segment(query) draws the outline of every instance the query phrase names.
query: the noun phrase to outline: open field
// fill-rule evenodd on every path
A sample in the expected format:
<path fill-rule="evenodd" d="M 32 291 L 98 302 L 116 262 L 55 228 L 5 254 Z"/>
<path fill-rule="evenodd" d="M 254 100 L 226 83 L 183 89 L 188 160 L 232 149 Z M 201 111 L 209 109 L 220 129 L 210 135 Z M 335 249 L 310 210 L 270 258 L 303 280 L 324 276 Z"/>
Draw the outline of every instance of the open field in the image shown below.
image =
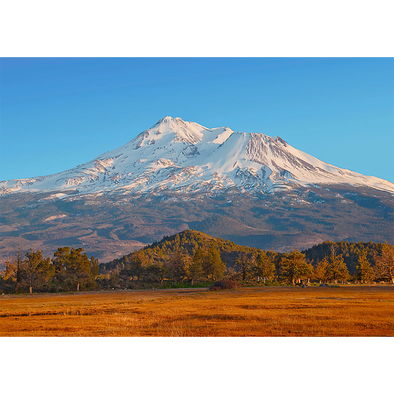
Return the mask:
<path fill-rule="evenodd" d="M 238 290 L 211 292 L 206 289 L 184 289 L 96 292 L 74 294 L 18 296 L 0 296 L 0 336 L 268 336 L 394 336 L 394 286 L 380 286 L 347 286 L 332 288 L 309 287 L 305 288 L 293 287 L 277 287 L 245 288 Z"/>

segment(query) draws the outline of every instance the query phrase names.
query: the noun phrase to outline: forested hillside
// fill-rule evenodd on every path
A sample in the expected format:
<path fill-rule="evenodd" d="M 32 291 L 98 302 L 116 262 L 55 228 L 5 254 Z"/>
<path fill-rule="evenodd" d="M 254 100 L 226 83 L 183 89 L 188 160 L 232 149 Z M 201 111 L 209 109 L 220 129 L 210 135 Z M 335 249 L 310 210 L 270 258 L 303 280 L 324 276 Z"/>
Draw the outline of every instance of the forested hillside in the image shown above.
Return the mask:
<path fill-rule="evenodd" d="M 165 237 L 162 240 L 114 261 L 100 266 L 100 272 L 105 274 L 110 270 L 119 272 L 120 277 L 128 277 L 132 281 L 135 277 L 138 281 L 157 282 L 162 284 L 166 279 L 175 282 L 214 281 L 225 276 L 234 277 L 239 270 L 243 281 L 253 274 L 247 271 L 247 267 L 269 264 L 271 268 L 269 275 L 273 278 L 274 268 L 273 260 L 277 253 L 264 251 L 256 248 L 238 245 L 233 242 L 213 237 L 194 230 L 186 230 L 173 236 Z M 252 273 L 259 277 L 264 273 L 256 268 Z"/>
<path fill-rule="evenodd" d="M 355 274 L 359 258 L 365 251 L 368 260 L 374 265 L 375 263 L 375 256 L 381 254 L 384 243 L 364 242 L 351 242 L 345 241 L 337 242 L 327 241 L 303 251 L 305 257 L 315 265 L 326 256 L 331 254 L 332 250 L 337 255 L 342 255 L 345 263 L 350 273 Z"/>
<path fill-rule="evenodd" d="M 394 246 L 386 243 L 373 243 L 325 242 L 302 252 L 295 250 L 288 253 L 279 253 L 240 245 L 193 230 L 186 230 L 175 235 L 167 237 L 146 247 L 105 264 L 98 264 L 98 260 L 93 256 L 89 258 L 82 248 L 75 249 L 68 247 L 59 248 L 52 257 L 44 257 L 42 251 L 32 249 L 23 256 L 20 249 L 15 260 L 4 262 L 5 269 L 0 273 L 0 291 L 10 293 L 31 292 L 55 292 L 108 289 L 136 289 L 158 287 L 169 287 L 208 286 L 218 280 L 227 279 L 246 285 L 260 285 L 328 283 L 369 283 L 379 281 L 394 283 Z"/>
<path fill-rule="evenodd" d="M 206 252 L 210 249 L 217 249 L 220 253 L 221 258 L 228 268 L 233 268 L 238 257 L 242 254 L 252 255 L 261 253 L 263 251 L 257 248 L 238 245 L 231 241 L 213 237 L 205 233 L 193 230 L 186 230 L 174 235 L 165 237 L 160 241 L 147 246 L 140 250 L 129 254 L 106 264 L 100 264 L 100 271 L 127 265 L 133 258 L 137 256 L 142 259 L 145 264 L 155 264 L 169 257 L 174 253 L 178 251 L 182 254 L 192 257 L 199 248 L 202 252 Z"/>
<path fill-rule="evenodd" d="M 351 280 L 365 282 L 384 278 L 391 281 L 394 273 L 393 268 L 385 277 L 379 267 L 382 263 L 384 255 L 386 260 L 386 266 L 393 267 L 393 246 L 388 244 L 374 243 L 325 242 L 303 252 L 295 250 L 289 253 L 279 253 L 238 245 L 233 242 L 213 237 L 195 230 L 186 230 L 173 236 L 165 237 L 160 241 L 108 263 L 100 265 L 100 271 L 103 275 L 116 271 L 120 277 L 126 277 L 130 280 L 161 282 L 166 280 L 177 281 L 184 281 L 213 280 L 226 275 L 244 281 L 291 283 L 298 283 L 314 281 L 323 282 L 343 282 Z M 216 270 L 215 265 L 220 268 Z"/>

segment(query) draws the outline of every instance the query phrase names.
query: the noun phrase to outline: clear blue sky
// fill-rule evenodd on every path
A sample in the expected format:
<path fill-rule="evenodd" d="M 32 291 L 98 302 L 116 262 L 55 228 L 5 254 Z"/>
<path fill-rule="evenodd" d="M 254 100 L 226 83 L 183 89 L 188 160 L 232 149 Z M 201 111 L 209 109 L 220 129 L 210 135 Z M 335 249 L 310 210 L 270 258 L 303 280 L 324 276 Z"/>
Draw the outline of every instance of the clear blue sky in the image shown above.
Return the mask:
<path fill-rule="evenodd" d="M 45 175 L 60 172 L 92 159 L 104 152 L 119 147 L 166 115 L 196 122 L 208 127 L 228 126 L 235 131 L 261 132 L 271 136 L 279 136 L 295 147 L 331 164 L 367 175 L 372 175 L 394 182 L 394 58 L 0 58 L 0 179 L 5 180 Z"/>

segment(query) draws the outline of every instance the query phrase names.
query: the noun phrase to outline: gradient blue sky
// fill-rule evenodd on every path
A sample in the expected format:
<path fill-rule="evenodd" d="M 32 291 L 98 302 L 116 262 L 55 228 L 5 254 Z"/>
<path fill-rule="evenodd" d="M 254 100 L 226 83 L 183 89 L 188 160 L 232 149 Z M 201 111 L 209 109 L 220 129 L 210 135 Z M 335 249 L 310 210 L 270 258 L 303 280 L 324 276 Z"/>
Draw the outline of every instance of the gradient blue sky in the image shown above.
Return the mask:
<path fill-rule="evenodd" d="M 235 131 L 260 132 L 272 136 L 279 136 L 295 147 L 331 164 L 367 175 L 372 175 L 394 182 L 394 58 L 0 58 L 0 179 L 5 180 L 45 175 L 63 171 L 90 160 L 104 152 L 119 147 L 166 115 L 196 122 L 208 127 L 228 126 Z"/>

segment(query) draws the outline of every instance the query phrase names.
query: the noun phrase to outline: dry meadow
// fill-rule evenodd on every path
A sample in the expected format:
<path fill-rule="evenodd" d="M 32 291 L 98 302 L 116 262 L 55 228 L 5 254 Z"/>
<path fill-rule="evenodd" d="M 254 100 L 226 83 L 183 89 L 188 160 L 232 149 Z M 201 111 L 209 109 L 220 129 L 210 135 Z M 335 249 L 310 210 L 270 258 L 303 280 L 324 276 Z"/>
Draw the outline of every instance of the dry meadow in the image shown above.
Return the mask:
<path fill-rule="evenodd" d="M 182 289 L 94 292 L 73 294 L 6 296 L 0 296 L 0 336 L 92 336 L 97 337 L 121 336 L 152 336 L 156 337 L 179 336 L 233 337 L 244 336 L 289 336 L 293 337 L 302 336 L 316 337 L 333 336 L 365 337 L 370 336 L 394 336 L 394 286 L 377 286 L 348 286 L 324 288 L 316 287 L 272 287 L 246 288 L 213 292 L 203 289 Z"/>

